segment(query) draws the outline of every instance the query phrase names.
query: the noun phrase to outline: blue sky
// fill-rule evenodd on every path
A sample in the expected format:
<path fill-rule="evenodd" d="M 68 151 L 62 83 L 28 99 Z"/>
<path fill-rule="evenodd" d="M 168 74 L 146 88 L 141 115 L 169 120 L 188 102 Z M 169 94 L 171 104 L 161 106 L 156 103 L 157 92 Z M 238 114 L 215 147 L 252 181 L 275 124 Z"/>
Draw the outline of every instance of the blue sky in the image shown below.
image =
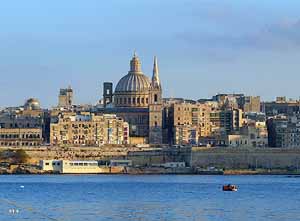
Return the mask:
<path fill-rule="evenodd" d="M 129 61 L 135 48 L 141 60 L 143 71 L 150 76 L 152 71 L 153 56 L 158 55 L 160 71 L 165 97 L 182 97 L 195 99 L 210 97 L 217 93 L 243 92 L 250 95 L 261 95 L 264 100 L 271 100 L 280 95 L 295 98 L 299 98 L 300 68 L 300 1 L 251 0 L 185 0 L 177 1 L 165 0 L 137 1 L 129 0 L 113 0 L 107 1 L 91 0 L 87 1 L 77 0 L 53 0 L 49 1 L 35 0 L 22 1 L 10 0 L 1 3 L 0 12 L 0 107 L 22 105 L 27 97 L 37 97 L 44 107 L 56 106 L 59 88 L 71 85 L 75 91 L 75 102 L 95 104 L 101 97 L 102 81 L 111 81 L 115 84 L 129 70 Z"/>

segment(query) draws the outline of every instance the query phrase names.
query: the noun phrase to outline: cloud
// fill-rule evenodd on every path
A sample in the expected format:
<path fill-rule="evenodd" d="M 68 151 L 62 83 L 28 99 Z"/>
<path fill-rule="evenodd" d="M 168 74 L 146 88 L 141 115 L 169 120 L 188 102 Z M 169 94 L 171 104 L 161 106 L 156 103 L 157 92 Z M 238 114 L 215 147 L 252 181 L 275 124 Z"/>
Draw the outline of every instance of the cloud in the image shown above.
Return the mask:
<path fill-rule="evenodd" d="M 292 50 L 299 49 L 300 45 L 300 20 L 290 21 L 292 20 L 283 20 L 283 21 L 269 25 L 266 25 L 261 28 L 257 28 L 257 31 L 248 32 L 240 31 L 239 33 L 238 26 L 235 32 L 231 32 L 231 30 L 226 30 L 226 28 L 222 31 L 216 31 L 214 32 L 208 29 L 202 29 L 186 31 L 177 33 L 175 37 L 178 41 L 185 42 L 185 44 L 201 50 L 216 51 L 234 51 L 239 52 L 242 50 L 280 50 L 278 51 L 287 50 Z"/>

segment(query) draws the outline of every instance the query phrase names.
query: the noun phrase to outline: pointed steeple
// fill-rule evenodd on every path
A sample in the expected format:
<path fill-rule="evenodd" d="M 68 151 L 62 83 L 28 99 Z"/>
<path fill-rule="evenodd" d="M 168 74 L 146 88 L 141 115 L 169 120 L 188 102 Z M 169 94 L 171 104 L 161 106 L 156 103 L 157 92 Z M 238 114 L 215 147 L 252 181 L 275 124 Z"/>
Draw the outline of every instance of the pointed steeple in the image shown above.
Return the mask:
<path fill-rule="evenodd" d="M 162 86 L 160 84 L 159 74 L 158 65 L 157 58 L 155 55 L 154 60 L 153 72 L 152 81 L 152 86 L 154 87 L 158 87 Z"/>

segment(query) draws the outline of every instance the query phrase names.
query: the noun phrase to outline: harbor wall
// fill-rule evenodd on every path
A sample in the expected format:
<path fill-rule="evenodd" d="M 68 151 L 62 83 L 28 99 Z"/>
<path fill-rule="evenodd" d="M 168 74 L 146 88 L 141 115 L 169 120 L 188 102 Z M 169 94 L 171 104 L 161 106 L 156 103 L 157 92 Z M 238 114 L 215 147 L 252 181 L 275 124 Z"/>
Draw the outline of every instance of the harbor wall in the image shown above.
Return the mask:
<path fill-rule="evenodd" d="M 240 149 L 232 148 L 199 148 L 192 151 L 191 163 L 193 167 L 203 167 L 201 168 L 214 167 L 228 169 L 246 169 L 253 168 L 276 169 L 300 169 L 300 149 L 291 149 L 269 148 L 262 148 L 258 149 L 250 148 L 238 148 Z"/>

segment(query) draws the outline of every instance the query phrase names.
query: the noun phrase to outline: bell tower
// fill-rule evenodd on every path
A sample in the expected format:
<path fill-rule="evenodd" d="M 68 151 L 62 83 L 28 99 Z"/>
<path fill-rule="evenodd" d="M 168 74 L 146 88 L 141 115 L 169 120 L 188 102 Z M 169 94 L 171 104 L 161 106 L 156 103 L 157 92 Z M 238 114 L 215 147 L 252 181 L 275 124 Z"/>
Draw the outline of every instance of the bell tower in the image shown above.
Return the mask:
<path fill-rule="evenodd" d="M 159 73 L 157 59 L 155 55 L 154 59 L 154 63 L 152 80 L 150 89 L 149 98 L 149 143 L 152 144 L 162 144 L 162 108 L 163 110 L 162 101 L 162 89 L 159 77 Z"/>

